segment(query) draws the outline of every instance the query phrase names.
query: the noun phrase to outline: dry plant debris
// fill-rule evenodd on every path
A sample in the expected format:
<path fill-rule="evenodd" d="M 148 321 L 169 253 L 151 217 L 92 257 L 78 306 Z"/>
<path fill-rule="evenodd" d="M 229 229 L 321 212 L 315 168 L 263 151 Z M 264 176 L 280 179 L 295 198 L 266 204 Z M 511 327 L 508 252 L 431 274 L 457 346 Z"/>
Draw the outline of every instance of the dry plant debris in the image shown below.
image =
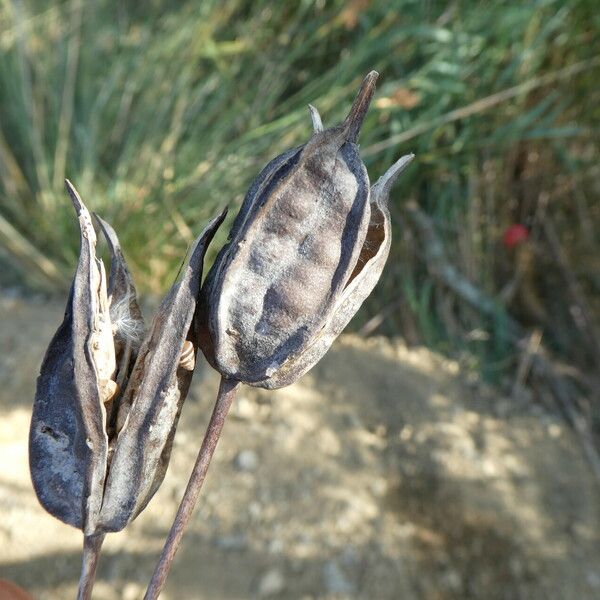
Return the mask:
<path fill-rule="evenodd" d="M 273 390 L 291 384 L 319 361 L 376 285 L 390 251 L 391 227 L 387 201 L 392 184 L 413 158 L 413 154 L 399 159 L 373 187 L 359 155 L 357 138 L 374 94 L 377 72 L 368 73 L 344 122 L 324 130 L 318 110 L 310 106 L 314 132 L 307 144 L 281 154 L 264 168 L 250 188 L 230 232 L 229 241 L 220 252 L 201 289 L 202 267 L 206 249 L 225 216 L 225 211 L 211 221 L 195 243 L 181 278 L 163 300 L 146 335 L 133 283 L 114 230 L 97 217 L 111 252 L 111 270 L 108 283 L 103 263 L 95 256 L 96 236 L 90 214 L 68 180 L 67 188 L 79 219 L 81 234 L 80 256 L 63 321 L 49 347 L 39 376 L 30 435 L 30 464 L 35 490 L 42 505 L 54 516 L 84 532 L 84 552 L 79 597 L 89 599 L 104 534 L 122 529 L 145 508 L 164 478 L 181 409 L 191 381 L 198 346 L 222 378 L 216 404 L 189 483 L 145 597 L 158 598 L 198 496 L 228 412 L 240 382 Z"/>

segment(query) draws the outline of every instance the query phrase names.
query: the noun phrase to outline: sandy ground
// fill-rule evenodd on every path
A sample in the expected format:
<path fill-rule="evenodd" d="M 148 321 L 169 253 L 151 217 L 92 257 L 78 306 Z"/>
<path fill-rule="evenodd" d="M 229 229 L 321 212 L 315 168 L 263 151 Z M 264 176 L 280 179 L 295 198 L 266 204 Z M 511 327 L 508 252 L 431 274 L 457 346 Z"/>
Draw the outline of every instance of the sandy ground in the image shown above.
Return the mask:
<path fill-rule="evenodd" d="M 478 382 L 465 380 L 456 364 L 424 350 L 408 350 L 402 343 L 342 337 L 322 362 L 296 385 L 273 393 L 243 388 L 228 420 L 197 509 L 162 598 L 169 599 L 327 598 L 402 599 L 591 599 L 600 597 L 600 493 L 574 436 L 559 420 L 542 410 L 499 396 Z M 38 599 L 75 598 L 82 535 L 44 512 L 35 498 L 28 475 L 27 437 L 35 380 L 45 347 L 61 318 L 61 305 L 0 296 L 0 577 L 16 581 Z M 97 600 L 141 598 L 199 447 L 219 380 L 208 367 L 200 369 L 185 407 L 166 480 L 146 511 L 126 531 L 106 538 L 94 596 Z"/>

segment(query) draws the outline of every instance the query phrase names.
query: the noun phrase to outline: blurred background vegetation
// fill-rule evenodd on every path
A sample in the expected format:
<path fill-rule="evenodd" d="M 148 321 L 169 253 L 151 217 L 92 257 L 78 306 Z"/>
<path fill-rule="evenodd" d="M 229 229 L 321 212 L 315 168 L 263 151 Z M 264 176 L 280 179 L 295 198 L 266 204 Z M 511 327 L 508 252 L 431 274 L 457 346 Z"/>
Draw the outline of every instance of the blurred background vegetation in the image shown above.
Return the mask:
<path fill-rule="evenodd" d="M 237 208 L 254 176 L 268 160 L 311 135 L 307 103 L 317 105 L 327 126 L 342 119 L 364 74 L 374 67 L 381 75 L 376 99 L 361 134 L 361 151 L 373 181 L 400 155 L 413 151 L 418 157 L 393 191 L 394 245 L 383 279 L 352 326 L 364 332 L 404 336 L 410 344 L 424 344 L 460 359 L 464 367 L 521 393 L 557 403 L 587 437 L 598 423 L 597 373 L 600 362 L 598 322 L 600 280 L 599 235 L 600 14 L 596 0 L 476 1 L 369 0 L 279 2 L 232 0 L 189 2 L 154 0 L 148 2 L 3 0 L 0 6 L 0 249 L 4 266 L 13 265 L 26 285 L 51 290 L 67 286 L 79 250 L 76 223 L 62 184 L 66 176 L 74 182 L 90 208 L 111 222 L 118 232 L 140 289 L 158 295 L 173 281 L 188 246 L 210 217 L 225 203 Z M 525 226 L 526 239 L 513 243 L 520 226 Z"/>

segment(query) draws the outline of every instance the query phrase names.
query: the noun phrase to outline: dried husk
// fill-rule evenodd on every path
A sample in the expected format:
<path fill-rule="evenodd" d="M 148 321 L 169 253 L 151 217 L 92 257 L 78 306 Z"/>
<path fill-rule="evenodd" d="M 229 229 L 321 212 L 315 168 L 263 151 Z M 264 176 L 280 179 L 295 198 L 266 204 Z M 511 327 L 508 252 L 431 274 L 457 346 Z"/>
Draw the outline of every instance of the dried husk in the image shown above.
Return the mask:
<path fill-rule="evenodd" d="M 108 242 L 111 255 L 111 272 L 108 289 L 103 264 L 95 255 L 96 238 L 90 215 L 74 188 L 67 181 L 67 187 L 79 219 L 81 234 L 81 251 L 63 321 L 50 344 L 40 370 L 30 431 L 30 469 L 35 490 L 42 505 L 57 518 L 82 530 L 86 536 L 121 529 L 145 507 L 164 477 L 177 422 L 192 376 L 188 361 L 185 368 L 179 366 L 184 343 L 191 338 L 190 327 L 197 305 L 204 253 L 224 216 L 224 212 L 211 222 L 196 242 L 182 276 L 160 305 L 147 337 L 143 342 L 143 319 L 137 302 L 135 288 L 115 233 L 106 222 L 98 220 Z"/>
<path fill-rule="evenodd" d="M 89 213 L 74 190 L 69 185 L 69 192 L 78 217 L 81 233 L 81 251 L 63 322 L 50 343 L 41 367 L 33 410 L 30 434 L 29 456 L 32 479 L 39 500 L 46 510 L 64 522 L 81 529 L 87 534 L 95 531 L 101 504 L 108 454 L 108 440 L 105 430 L 106 415 L 101 398 L 101 378 L 116 367 L 109 315 L 104 267 L 95 254 L 96 237 Z M 95 361 L 104 354 L 104 360 Z"/>
<path fill-rule="evenodd" d="M 273 389 L 289 385 L 316 364 L 347 324 L 378 281 L 389 252 L 391 231 L 387 201 L 392 182 L 412 159 L 412 155 L 401 159 L 371 188 L 366 170 L 359 156 L 356 140 L 373 94 L 377 73 L 371 72 L 365 79 L 348 116 L 341 125 L 324 130 L 317 109 L 309 106 L 315 134 L 306 145 L 284 153 L 269 163 L 253 183 L 232 226 L 229 242 L 221 251 L 208 275 L 201 293 L 202 311 L 197 326 L 199 343 L 208 361 L 225 377 L 253 385 Z"/>
<path fill-rule="evenodd" d="M 282 154 L 266 166 L 252 185 L 230 232 L 230 241 L 220 253 L 203 286 L 202 296 L 204 321 L 197 323 L 200 345 L 208 361 L 226 377 L 262 387 L 273 387 L 274 376 L 285 362 L 305 349 L 324 326 L 355 267 L 368 230 L 370 214 L 368 174 L 358 154 L 357 137 L 374 92 L 377 73 L 371 72 L 365 79 L 348 116 L 341 125 L 320 131 L 320 119 L 315 125 L 315 133 L 306 145 Z"/>

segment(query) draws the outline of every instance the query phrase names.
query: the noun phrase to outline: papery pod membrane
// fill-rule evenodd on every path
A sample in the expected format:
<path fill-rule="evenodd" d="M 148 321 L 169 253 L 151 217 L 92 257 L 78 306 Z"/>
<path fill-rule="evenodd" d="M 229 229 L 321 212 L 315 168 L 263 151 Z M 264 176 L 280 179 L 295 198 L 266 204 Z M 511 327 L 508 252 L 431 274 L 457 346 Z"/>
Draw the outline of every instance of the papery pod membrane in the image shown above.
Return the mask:
<path fill-rule="evenodd" d="M 341 125 L 321 131 L 320 122 L 313 121 L 316 131 L 306 145 L 282 154 L 267 165 L 252 185 L 231 230 L 229 243 L 219 254 L 202 290 L 203 318 L 197 325 L 200 344 L 209 362 L 226 377 L 262 387 L 272 387 L 272 377 L 290 357 L 302 351 L 323 327 L 354 269 L 367 233 L 370 215 L 368 174 L 358 154 L 357 137 L 374 92 L 377 73 L 372 71 L 365 79 L 348 116 Z"/>
<path fill-rule="evenodd" d="M 209 224 L 193 246 L 189 261 L 179 282 L 175 284 L 160 305 L 147 337 L 141 347 L 134 367 L 120 403 L 117 421 L 118 436 L 110 464 L 99 522 L 102 531 L 119 531 L 143 510 L 162 482 L 168 465 L 173 439 L 183 403 L 190 385 L 193 371 L 179 364 L 184 342 L 194 338 L 190 330 L 197 305 L 205 251 L 226 214 L 225 211 Z M 194 342 L 193 353 L 195 358 L 197 347 Z"/>
<path fill-rule="evenodd" d="M 371 215 L 367 235 L 354 270 L 342 294 L 338 297 L 324 326 L 302 352 L 294 354 L 278 369 L 266 383 L 265 388 L 274 389 L 289 385 L 298 379 L 317 363 L 328 350 L 334 341 L 341 333 L 377 284 L 387 260 L 391 245 L 391 221 L 387 204 L 391 188 L 397 177 L 413 159 L 415 155 L 407 155 L 398 160 L 377 182 L 371 189 Z"/>
<path fill-rule="evenodd" d="M 125 345 L 129 343 L 139 347 L 144 333 L 144 323 L 142 313 L 137 300 L 137 292 L 130 272 L 128 268 L 116 233 L 112 227 L 95 213 L 94 215 L 103 233 L 109 248 L 111 259 L 111 264 L 108 282 L 108 295 L 115 345 Z"/>
<path fill-rule="evenodd" d="M 116 368 L 106 288 L 106 277 L 102 263 L 95 256 L 96 237 L 89 213 L 73 187 L 67 181 L 67 188 L 78 216 L 81 235 L 80 254 L 63 321 L 50 344 L 43 361 L 38 379 L 30 432 L 29 453 L 30 467 L 33 484 L 40 503 L 55 517 L 90 534 L 95 531 L 101 504 L 107 463 L 108 441 L 105 429 L 106 414 L 101 400 L 104 383 L 112 377 Z"/>
<path fill-rule="evenodd" d="M 106 429 L 109 439 L 109 463 L 116 439 L 116 422 L 122 394 L 130 377 L 133 366 L 136 361 L 145 330 L 143 316 L 137 300 L 137 292 L 127 265 L 116 233 L 111 226 L 97 215 L 94 215 L 103 233 L 109 248 L 111 263 L 110 273 L 108 283 L 108 295 L 115 353 L 117 368 L 114 380 L 114 398 L 103 400 L 107 413 Z"/>

